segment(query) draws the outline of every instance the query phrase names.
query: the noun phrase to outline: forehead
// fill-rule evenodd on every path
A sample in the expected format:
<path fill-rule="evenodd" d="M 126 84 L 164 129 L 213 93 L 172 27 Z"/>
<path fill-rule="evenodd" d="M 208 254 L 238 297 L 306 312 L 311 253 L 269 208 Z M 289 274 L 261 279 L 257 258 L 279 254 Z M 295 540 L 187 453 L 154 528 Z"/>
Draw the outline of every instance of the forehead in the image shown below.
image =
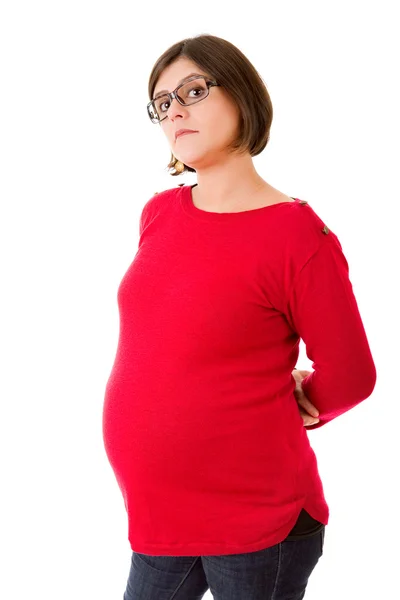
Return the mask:
<path fill-rule="evenodd" d="M 206 72 L 191 61 L 186 59 L 180 59 L 166 68 L 160 76 L 154 89 L 153 96 L 154 97 L 162 93 L 165 93 L 174 89 L 187 79 L 196 75 L 201 75 L 208 76 Z"/>

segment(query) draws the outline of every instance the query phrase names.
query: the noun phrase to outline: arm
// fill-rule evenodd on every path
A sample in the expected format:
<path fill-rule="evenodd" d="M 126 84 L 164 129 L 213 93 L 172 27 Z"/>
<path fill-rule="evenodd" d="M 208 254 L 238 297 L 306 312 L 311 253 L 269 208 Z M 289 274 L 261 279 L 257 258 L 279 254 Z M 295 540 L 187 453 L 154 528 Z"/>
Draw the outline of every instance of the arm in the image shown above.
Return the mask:
<path fill-rule="evenodd" d="M 308 358 L 313 362 L 312 366 L 314 370 L 302 380 L 302 388 L 308 399 L 319 410 L 319 422 L 314 425 L 307 426 L 307 429 L 317 429 L 347 411 L 371 395 L 376 382 L 376 371 L 365 331 L 349 277 L 349 267 L 337 237 L 331 232 L 321 240 L 321 244 L 303 266 L 292 284 L 287 305 L 287 317 L 293 328 L 304 341 Z"/>

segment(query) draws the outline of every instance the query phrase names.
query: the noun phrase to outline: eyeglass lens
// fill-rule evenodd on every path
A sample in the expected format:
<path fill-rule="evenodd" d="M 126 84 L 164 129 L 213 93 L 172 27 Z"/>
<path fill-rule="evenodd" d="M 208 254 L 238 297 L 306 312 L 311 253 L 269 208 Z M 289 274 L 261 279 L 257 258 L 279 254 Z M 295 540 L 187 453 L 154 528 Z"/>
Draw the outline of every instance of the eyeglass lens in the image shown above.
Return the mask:
<path fill-rule="evenodd" d="M 184 105 L 188 105 L 193 104 L 205 98 L 208 94 L 208 87 L 205 80 L 201 78 L 197 78 L 184 84 L 178 89 L 177 94 Z M 165 95 L 159 97 L 153 101 L 153 105 L 156 112 L 152 117 L 162 119 L 165 115 L 170 105 L 169 97 Z"/>

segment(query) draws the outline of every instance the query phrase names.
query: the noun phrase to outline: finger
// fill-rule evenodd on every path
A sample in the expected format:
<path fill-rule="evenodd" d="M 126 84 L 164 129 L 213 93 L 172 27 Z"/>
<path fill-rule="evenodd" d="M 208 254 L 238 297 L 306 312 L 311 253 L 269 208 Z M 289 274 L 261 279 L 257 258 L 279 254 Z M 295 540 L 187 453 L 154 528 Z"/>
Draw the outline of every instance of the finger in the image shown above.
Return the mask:
<path fill-rule="evenodd" d="M 303 424 L 304 426 L 309 425 L 313 425 L 318 423 L 319 421 L 319 419 L 313 418 L 309 416 L 308 418 L 303 418 Z"/>
<path fill-rule="evenodd" d="M 297 401 L 308 413 L 313 415 L 314 416 L 319 416 L 319 412 L 318 410 L 311 402 L 305 394 L 301 386 L 296 386 L 294 393 Z"/>
<path fill-rule="evenodd" d="M 311 415 L 315 417 L 319 417 L 319 412 L 317 408 L 313 405 L 305 395 L 304 392 L 302 395 L 298 397 L 298 403 Z"/>
<path fill-rule="evenodd" d="M 308 414 L 306 413 L 300 408 L 300 414 L 303 420 L 303 424 L 304 426 L 309 425 L 313 425 L 319 422 L 319 419 L 314 418 Z"/>
<path fill-rule="evenodd" d="M 313 405 L 304 392 L 301 382 L 296 386 L 296 394 L 298 401 L 307 411 L 308 412 L 314 416 L 319 416 L 319 412 L 317 408 Z"/>
<path fill-rule="evenodd" d="M 312 373 L 310 372 L 312 371 L 304 370 L 297 369 L 297 373 L 299 373 L 300 374 L 302 378 L 304 378 L 308 375 Z"/>

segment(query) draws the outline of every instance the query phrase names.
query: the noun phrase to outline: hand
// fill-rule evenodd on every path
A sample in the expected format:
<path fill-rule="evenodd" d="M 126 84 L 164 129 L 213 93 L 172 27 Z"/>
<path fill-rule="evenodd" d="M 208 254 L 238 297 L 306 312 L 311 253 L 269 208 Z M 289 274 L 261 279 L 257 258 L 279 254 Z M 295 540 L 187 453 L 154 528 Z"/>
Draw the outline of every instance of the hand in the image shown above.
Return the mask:
<path fill-rule="evenodd" d="M 294 394 L 299 406 L 300 415 L 303 419 L 303 426 L 313 425 L 319 422 L 318 415 L 319 417 L 319 412 L 315 406 L 309 401 L 302 388 L 301 383 L 304 378 L 312 372 L 305 370 L 300 370 L 296 369 L 291 372 L 296 381 L 296 387 L 294 391 Z"/>

